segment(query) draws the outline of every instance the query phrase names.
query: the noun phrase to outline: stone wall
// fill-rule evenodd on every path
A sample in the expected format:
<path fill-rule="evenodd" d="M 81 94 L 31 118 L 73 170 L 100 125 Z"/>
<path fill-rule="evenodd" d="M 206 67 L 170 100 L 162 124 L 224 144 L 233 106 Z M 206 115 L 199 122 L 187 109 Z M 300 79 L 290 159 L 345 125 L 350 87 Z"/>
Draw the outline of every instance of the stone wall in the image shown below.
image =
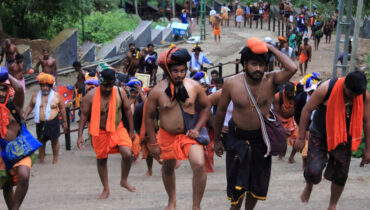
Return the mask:
<path fill-rule="evenodd" d="M 128 48 L 129 43 L 133 43 L 134 41 L 134 36 L 132 32 L 122 32 L 112 43 L 115 45 L 116 49 L 116 55 L 123 54 L 129 51 L 129 46 Z"/>
<path fill-rule="evenodd" d="M 24 57 L 24 61 L 23 59 L 24 65 L 24 66 L 23 70 L 26 71 L 31 68 L 32 68 L 32 57 L 31 50 L 29 45 L 17 45 L 17 46 L 19 53 L 23 55 Z"/>
<path fill-rule="evenodd" d="M 155 45 L 159 45 L 162 39 L 162 30 L 158 29 L 152 29 L 151 36 L 152 36 L 151 39 L 151 43 Z"/>
<path fill-rule="evenodd" d="M 63 68 L 64 67 L 71 66 L 78 58 L 78 30 L 75 28 L 70 28 L 64 30 L 57 35 L 49 44 L 52 55 L 56 60 L 58 69 L 59 68 Z"/>
<path fill-rule="evenodd" d="M 137 27 L 133 33 L 134 33 L 134 42 L 136 47 L 146 47 L 147 44 L 151 42 L 151 21 L 142 21 L 138 27 Z"/>
<path fill-rule="evenodd" d="M 90 42 L 85 42 L 80 48 L 81 55 L 80 56 L 80 61 L 83 62 L 94 62 L 95 60 L 95 53 L 96 45 L 94 43 Z"/>

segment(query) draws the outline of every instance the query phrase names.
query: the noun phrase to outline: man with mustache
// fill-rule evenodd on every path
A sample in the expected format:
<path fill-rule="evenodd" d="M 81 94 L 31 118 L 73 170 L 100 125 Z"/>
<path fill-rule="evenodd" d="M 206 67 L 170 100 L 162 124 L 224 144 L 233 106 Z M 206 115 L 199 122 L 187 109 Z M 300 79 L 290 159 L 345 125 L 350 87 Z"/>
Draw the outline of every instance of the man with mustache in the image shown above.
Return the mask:
<path fill-rule="evenodd" d="M 284 84 L 284 89 L 275 94 L 275 98 L 273 102 L 275 114 L 276 112 L 282 123 L 287 133 L 287 137 L 289 143 L 292 148 L 295 141 L 298 137 L 298 127 L 294 119 L 294 110 L 295 103 L 294 105 L 295 95 L 295 87 L 293 83 L 289 82 L 288 82 Z M 291 154 L 289 158 L 289 163 L 295 163 L 294 156 L 296 152 L 293 147 Z M 285 154 L 282 154 L 278 156 L 281 161 Z"/>
<path fill-rule="evenodd" d="M 258 200 L 266 200 L 270 177 L 271 167 L 271 157 L 268 152 L 269 144 L 262 136 L 261 126 L 259 116 L 244 83 L 247 83 L 251 91 L 262 114 L 267 117 L 271 116 L 270 109 L 274 96 L 274 91 L 277 86 L 285 83 L 297 72 L 297 66 L 293 61 L 277 49 L 270 45 L 254 37 L 247 40 L 247 46 L 241 52 L 241 61 L 244 72 L 231 77 L 225 81 L 216 111 L 214 127 L 215 131 L 215 151 L 218 156 L 222 156 L 224 149 L 220 139 L 226 112 L 230 101 L 233 103 L 233 110 L 231 119 L 229 121 L 229 130 L 227 139 L 224 143 L 227 151 L 227 192 L 228 196 L 231 201 L 231 209 L 240 209 L 244 197 L 246 197 L 245 209 L 253 209 Z M 265 73 L 269 60 L 270 53 L 272 53 L 278 61 L 282 63 L 284 70 Z"/>
<path fill-rule="evenodd" d="M 125 91 L 121 88 L 114 86 L 116 80 L 115 71 L 109 66 L 102 70 L 99 75 L 99 86 L 91 90 L 83 97 L 81 105 L 81 116 L 79 125 L 77 145 L 80 150 L 82 150 L 84 145 L 83 132 L 86 123 L 89 119 L 89 133 L 92 138 L 92 144 L 96 154 L 98 173 L 104 189 L 98 199 L 105 199 L 109 197 L 110 191 L 108 180 L 108 173 L 107 164 L 108 154 L 114 153 L 118 153 L 122 156 L 121 173 L 121 178 L 120 185 L 131 192 L 135 192 L 136 188 L 128 183 L 127 179 L 129 174 L 132 162 L 132 142 L 135 138 L 132 113 L 128 101 Z M 128 122 L 128 127 L 125 128 L 122 120 L 125 114 Z"/>
<path fill-rule="evenodd" d="M 36 92 L 32 97 L 30 102 L 24 114 L 24 119 L 27 119 L 28 116 L 32 111 L 35 107 L 34 116 L 34 120 L 36 124 L 36 131 L 38 140 L 44 145 L 39 149 L 39 157 L 41 163 L 45 163 L 45 149 L 47 141 L 51 140 L 52 149 L 53 153 L 53 164 L 57 164 L 58 160 L 59 147 L 60 147 L 58 139 L 60 135 L 60 125 L 59 118 L 58 114 L 60 109 L 63 120 L 63 128 L 66 133 L 68 131 L 66 113 L 63 99 L 58 93 L 53 90 L 54 78 L 52 75 L 45 73 L 41 72 L 37 77 L 38 82 L 40 86 L 40 91 Z"/>
<path fill-rule="evenodd" d="M 200 205 L 203 195 L 205 189 L 207 176 L 205 169 L 205 163 L 203 146 L 196 141 L 202 128 L 210 116 L 210 104 L 202 86 L 198 82 L 186 77 L 187 63 L 191 58 L 187 50 L 183 48 L 173 48 L 162 53 L 159 59 L 159 65 L 164 71 L 167 78 L 159 82 L 151 91 L 147 100 L 145 116 L 145 125 L 147 133 L 149 137 L 149 148 L 151 156 L 158 160 L 163 160 L 162 171 L 162 177 L 165 188 L 169 197 L 167 209 L 176 209 L 176 204 L 175 175 L 174 171 L 176 164 L 176 160 L 186 160 L 188 157 L 193 173 L 193 209 L 200 209 Z M 157 138 L 155 134 L 156 114 L 157 106 L 159 111 L 159 119 L 160 123 Z M 198 117 L 195 125 L 187 126 L 188 118 Z"/>
<path fill-rule="evenodd" d="M 16 78 L 7 72 L 6 68 L 0 66 L 0 135 L 0 139 L 10 142 L 16 139 L 21 134 L 22 126 L 21 114 L 22 112 L 24 101 L 24 92 L 21 85 Z M 29 185 L 30 172 L 32 163 L 30 156 L 25 157 L 19 161 L 10 169 L 6 171 L 5 162 L 0 155 L 0 171 L 6 173 L 5 178 L 8 176 L 5 183 L 3 182 L 4 174 L 0 173 L 0 187 L 3 191 L 4 199 L 8 209 L 19 209 L 27 193 Z M 11 99 L 10 93 L 11 86 L 14 90 L 14 95 Z M 17 186 L 14 192 L 13 186 Z"/>

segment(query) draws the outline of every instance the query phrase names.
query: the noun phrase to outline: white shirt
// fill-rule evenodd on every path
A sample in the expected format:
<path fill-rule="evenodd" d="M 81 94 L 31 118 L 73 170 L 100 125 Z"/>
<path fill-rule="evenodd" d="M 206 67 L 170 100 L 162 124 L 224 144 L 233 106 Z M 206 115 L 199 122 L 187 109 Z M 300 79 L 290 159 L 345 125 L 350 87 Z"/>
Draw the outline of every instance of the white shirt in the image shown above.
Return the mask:
<path fill-rule="evenodd" d="M 211 10 L 209 15 L 212 16 L 217 14 L 217 12 L 213 9 Z"/>
<path fill-rule="evenodd" d="M 283 51 L 281 52 L 287 55 L 288 57 L 292 58 L 293 56 L 293 50 L 290 46 L 287 51 L 286 47 L 285 49 L 284 47 L 281 51 Z"/>

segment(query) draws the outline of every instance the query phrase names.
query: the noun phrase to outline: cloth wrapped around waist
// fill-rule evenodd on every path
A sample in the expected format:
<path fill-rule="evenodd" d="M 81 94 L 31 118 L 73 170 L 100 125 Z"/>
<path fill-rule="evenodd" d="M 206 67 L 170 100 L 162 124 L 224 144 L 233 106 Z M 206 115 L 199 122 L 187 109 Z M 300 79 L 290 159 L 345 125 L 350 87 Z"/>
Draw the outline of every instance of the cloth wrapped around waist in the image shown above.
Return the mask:
<path fill-rule="evenodd" d="M 163 160 L 175 159 L 178 160 L 186 160 L 188 156 L 191 146 L 195 144 L 199 144 L 197 141 L 189 137 L 184 134 L 173 134 L 169 133 L 163 129 L 161 128 L 160 127 L 158 134 L 158 138 L 157 136 L 159 147 L 160 145 L 161 153 L 160 158 Z"/>

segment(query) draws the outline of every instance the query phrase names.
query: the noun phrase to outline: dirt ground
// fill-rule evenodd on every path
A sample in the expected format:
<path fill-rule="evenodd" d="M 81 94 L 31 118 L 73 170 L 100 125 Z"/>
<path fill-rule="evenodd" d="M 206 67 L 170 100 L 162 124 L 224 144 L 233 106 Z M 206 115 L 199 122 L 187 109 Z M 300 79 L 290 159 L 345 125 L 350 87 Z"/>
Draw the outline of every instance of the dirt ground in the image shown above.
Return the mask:
<path fill-rule="evenodd" d="M 76 147 L 77 134 L 73 133 L 71 137 L 72 141 L 72 151 L 65 151 L 64 135 L 60 139 L 61 146 L 59 162 L 56 166 L 51 164 L 52 158 L 49 142 L 47 146 L 46 164 L 36 163 L 31 170 L 30 187 L 21 208 L 25 209 L 130 209 L 134 210 L 155 209 L 164 209 L 167 203 L 167 196 L 161 179 L 159 163 L 154 162 L 153 177 L 145 177 L 146 168 L 145 160 L 141 160 L 133 165 L 129 178 L 130 183 L 137 187 L 137 192 L 131 193 L 119 186 L 120 176 L 120 155 L 111 155 L 108 161 L 109 175 L 111 194 L 107 200 L 96 200 L 102 189 L 97 172 L 95 154 L 88 142 L 84 151 L 79 151 Z M 276 157 L 273 157 L 272 171 L 268 196 L 267 200 L 257 204 L 256 209 L 294 210 L 299 209 L 327 209 L 330 197 L 330 182 L 323 180 L 319 185 L 315 186 L 309 204 L 301 204 L 299 197 L 304 185 L 301 156 L 297 154 L 295 158 L 298 163 L 290 164 L 286 161 L 278 161 Z M 231 26 L 222 28 L 222 44 L 215 44 L 211 32 L 211 28 L 207 26 L 207 40 L 199 44 L 209 59 L 215 64 L 234 60 L 240 57 L 238 53 L 245 44 L 247 38 L 255 36 L 261 39 L 268 35 L 277 41 L 277 34 L 265 30 L 237 29 Z M 359 167 L 360 159 L 352 158 L 349 176 L 347 184 L 338 205 L 338 209 L 368 209 L 370 202 L 370 166 Z M 223 210 L 229 208 L 229 202 L 226 197 L 225 156 L 221 158 L 215 157 L 215 173 L 208 174 L 207 185 L 201 207 L 205 209 Z M 191 209 L 192 201 L 192 172 L 188 162 L 184 162 L 176 171 L 177 197 L 177 209 Z M 329 78 L 331 74 L 334 54 L 334 44 L 335 36 L 332 36 L 332 44 L 325 44 L 323 39 L 319 51 L 314 51 L 312 61 L 309 65 L 308 72 L 320 72 L 323 78 Z M 76 77 L 75 73 L 60 78 L 59 84 L 73 84 Z M 25 105 L 28 105 L 31 95 L 39 89 L 34 85 L 27 88 Z M 236 65 L 227 65 L 224 69 L 224 75 L 232 74 Z M 369 48 L 369 40 L 361 40 L 361 51 L 366 52 Z M 190 50 L 194 46 L 190 44 L 179 44 L 178 47 L 184 47 Z M 35 134 L 35 127 L 33 122 L 28 122 L 29 129 Z M 0 209 L 5 209 L 4 199 L 0 197 Z M 299 81 L 300 77 L 296 74 L 293 79 Z M 72 129 L 77 127 L 77 123 L 72 123 Z M 157 49 L 159 54 L 166 49 Z M 314 41 L 310 40 L 309 44 L 313 45 Z M 87 131 L 85 131 L 84 137 L 87 138 Z M 194 30 L 198 30 L 197 25 Z"/>

